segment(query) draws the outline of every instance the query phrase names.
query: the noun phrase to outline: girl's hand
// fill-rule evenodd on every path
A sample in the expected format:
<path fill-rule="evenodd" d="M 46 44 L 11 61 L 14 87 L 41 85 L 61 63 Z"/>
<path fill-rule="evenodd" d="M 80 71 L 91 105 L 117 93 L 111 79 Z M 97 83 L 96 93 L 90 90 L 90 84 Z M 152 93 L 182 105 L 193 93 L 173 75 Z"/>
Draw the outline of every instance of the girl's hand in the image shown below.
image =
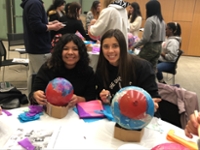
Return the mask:
<path fill-rule="evenodd" d="M 68 102 L 69 107 L 74 107 L 78 102 L 78 96 L 74 94 L 73 95 L 69 103 Z"/>
<path fill-rule="evenodd" d="M 162 100 L 159 98 L 152 98 L 154 102 L 154 112 L 156 112 L 159 107 L 158 103 Z"/>
<path fill-rule="evenodd" d="M 110 103 L 109 99 L 108 101 L 108 97 L 110 94 L 111 93 L 107 90 L 103 89 L 100 93 L 99 95 L 101 99 L 103 102 L 104 103 Z"/>
<path fill-rule="evenodd" d="M 46 95 L 45 95 L 44 91 L 39 90 L 33 93 L 34 100 L 35 99 L 36 100 L 38 104 L 42 105 L 46 105 L 47 103 Z"/>

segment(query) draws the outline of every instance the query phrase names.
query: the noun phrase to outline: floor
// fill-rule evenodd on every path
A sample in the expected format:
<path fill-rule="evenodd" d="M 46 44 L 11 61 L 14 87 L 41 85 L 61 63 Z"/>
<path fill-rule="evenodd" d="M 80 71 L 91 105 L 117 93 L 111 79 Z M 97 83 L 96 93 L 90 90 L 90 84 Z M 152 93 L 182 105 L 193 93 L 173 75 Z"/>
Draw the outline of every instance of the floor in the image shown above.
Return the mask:
<path fill-rule="evenodd" d="M 192 91 L 197 93 L 199 99 L 200 101 L 200 76 L 199 78 L 200 72 L 200 57 L 193 57 L 185 56 L 181 56 L 180 61 L 179 59 L 176 77 L 175 82 L 187 90 Z M 7 81 L 11 82 L 14 86 L 19 87 L 26 87 L 27 83 L 27 73 L 26 75 L 27 68 L 23 66 L 14 66 L 10 67 L 6 67 L 5 72 L 5 81 Z M 19 58 L 19 53 L 17 52 L 10 52 L 10 58 Z M 0 76 L 0 82 L 2 79 L 2 70 Z M 172 80 L 166 82 L 169 84 L 172 84 Z M 23 93 L 27 94 L 27 92 L 26 90 L 22 90 Z M 164 76 L 165 80 L 167 78 L 167 75 L 165 73 Z M 7 42 L 4 42 L 6 49 L 7 47 Z M 24 55 L 20 57 L 26 57 L 26 55 Z M 169 78 L 171 76 L 169 75 L 168 75 Z"/>

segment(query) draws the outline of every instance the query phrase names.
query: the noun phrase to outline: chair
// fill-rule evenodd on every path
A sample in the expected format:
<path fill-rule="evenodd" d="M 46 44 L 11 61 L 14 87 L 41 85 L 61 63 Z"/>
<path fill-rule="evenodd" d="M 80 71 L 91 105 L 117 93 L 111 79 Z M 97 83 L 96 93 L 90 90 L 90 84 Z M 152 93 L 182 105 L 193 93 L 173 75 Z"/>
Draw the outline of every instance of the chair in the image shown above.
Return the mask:
<path fill-rule="evenodd" d="M 175 76 L 177 72 L 176 70 L 177 68 L 177 64 L 180 57 L 183 53 L 183 51 L 179 49 L 178 56 L 175 62 L 174 61 L 174 65 L 173 68 L 169 71 L 162 71 L 166 73 L 167 73 L 167 77 L 169 73 L 170 74 L 172 74 L 172 77 L 173 81 L 172 81 L 174 85 L 175 83 Z M 170 80 L 169 78 L 168 80 Z"/>
<path fill-rule="evenodd" d="M 21 58 L 21 54 L 26 54 L 26 52 L 24 48 L 24 35 L 23 33 L 7 33 L 8 41 L 8 59 L 9 57 L 9 52 L 11 51 L 15 52 L 19 52 Z M 15 46 L 23 46 L 22 48 L 19 48 L 23 50 L 17 51 L 16 48 L 10 48 L 12 47 Z"/>
<path fill-rule="evenodd" d="M 6 57 L 7 53 L 4 45 L 1 39 L 0 42 L 0 70 L 2 66 L 3 68 L 3 72 L 2 81 L 4 81 L 4 77 L 5 69 L 6 66 L 21 65 L 27 66 L 28 68 L 28 63 L 23 63 L 25 62 L 21 63 L 23 62 L 13 62 L 12 63 L 13 59 L 6 59 Z"/>

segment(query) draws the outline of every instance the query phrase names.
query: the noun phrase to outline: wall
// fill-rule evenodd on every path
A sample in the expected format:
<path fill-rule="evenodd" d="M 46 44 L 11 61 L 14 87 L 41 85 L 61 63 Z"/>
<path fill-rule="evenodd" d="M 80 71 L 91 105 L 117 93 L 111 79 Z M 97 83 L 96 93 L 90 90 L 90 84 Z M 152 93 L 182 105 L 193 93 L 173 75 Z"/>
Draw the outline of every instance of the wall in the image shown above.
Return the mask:
<path fill-rule="evenodd" d="M 184 55 L 193 56 L 200 56 L 200 44 L 199 40 L 200 30 L 200 0 L 159 0 L 160 4 L 161 2 L 162 12 L 163 16 L 166 23 L 169 22 L 176 22 L 180 23 L 182 30 L 182 36 L 181 34 L 182 40 L 182 45 L 181 49 L 184 51 Z M 142 26 L 144 26 L 146 16 L 146 12 L 145 5 L 149 0 L 134 0 L 134 1 L 139 3 L 141 9 L 143 20 Z M 133 2 L 133 0 L 127 0 L 125 1 Z M 101 0 L 102 4 L 104 0 Z"/>
<path fill-rule="evenodd" d="M 7 28 L 6 13 L 6 4 L 4 0 L 0 0 L 0 15 L 1 13 L 0 20 L 0 38 L 2 39 L 6 39 L 7 37 Z"/>

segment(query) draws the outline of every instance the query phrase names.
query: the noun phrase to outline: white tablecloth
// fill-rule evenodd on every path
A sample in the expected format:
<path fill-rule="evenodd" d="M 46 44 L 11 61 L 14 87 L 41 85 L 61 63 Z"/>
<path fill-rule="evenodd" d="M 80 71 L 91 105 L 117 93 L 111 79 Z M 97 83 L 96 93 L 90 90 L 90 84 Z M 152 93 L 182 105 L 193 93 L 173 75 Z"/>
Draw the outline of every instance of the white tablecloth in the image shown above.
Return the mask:
<path fill-rule="evenodd" d="M 4 149 L 4 145 L 9 138 L 18 127 L 25 128 L 46 127 L 50 127 L 54 128 L 59 127 L 60 129 L 59 133 L 54 143 L 54 149 L 117 149 L 121 146 L 127 143 L 114 138 L 113 136 L 114 132 L 114 127 L 115 123 L 107 120 L 108 119 L 103 119 L 95 122 L 89 123 L 84 122 L 81 118 L 80 120 L 78 116 L 71 108 L 65 118 L 59 119 L 53 118 L 45 114 L 41 116 L 40 120 L 24 123 L 20 123 L 17 118 L 20 113 L 23 113 L 24 108 L 15 109 L 11 110 L 12 116 L 7 116 L 4 114 L 0 116 L 0 149 Z M 150 127 L 158 124 L 157 118 L 153 118 L 150 124 L 145 128 L 143 137 L 141 141 L 137 143 L 131 142 L 130 143 L 141 145 L 149 149 L 159 144 L 169 142 L 165 139 L 167 134 L 170 129 L 174 129 L 177 134 L 182 137 L 185 137 L 183 130 L 166 122 L 159 120 L 159 125 L 155 129 Z M 155 131 L 159 129 L 159 131 Z"/>

